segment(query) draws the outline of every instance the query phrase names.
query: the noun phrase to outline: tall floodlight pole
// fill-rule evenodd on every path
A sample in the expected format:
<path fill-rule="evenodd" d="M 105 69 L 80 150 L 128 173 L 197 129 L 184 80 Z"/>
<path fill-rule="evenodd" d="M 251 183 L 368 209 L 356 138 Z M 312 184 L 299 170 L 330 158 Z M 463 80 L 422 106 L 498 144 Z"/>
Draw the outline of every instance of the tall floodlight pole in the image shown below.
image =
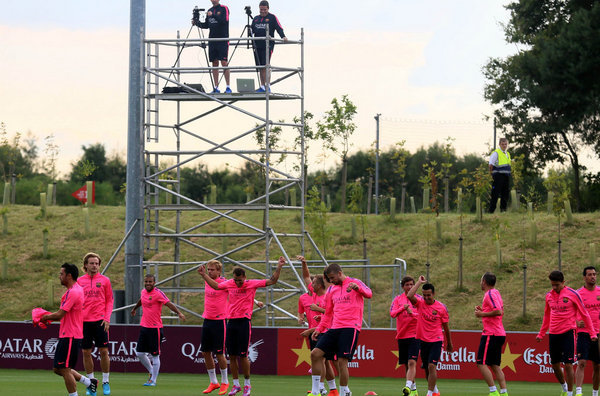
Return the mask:
<path fill-rule="evenodd" d="M 377 216 L 378 212 L 379 186 L 379 123 L 380 115 L 379 113 L 375 116 L 376 124 L 376 150 L 375 173 L 375 213 Z"/>
<path fill-rule="evenodd" d="M 128 100 L 128 127 L 126 197 L 126 232 L 132 231 L 125 244 L 125 305 L 135 304 L 139 298 L 141 286 L 141 275 L 143 252 L 142 234 L 143 218 L 142 195 L 142 163 L 143 115 L 142 111 L 143 101 L 143 71 L 145 24 L 145 0 L 130 0 L 129 75 Z M 126 322 L 130 322 L 130 316 L 125 314 Z"/>

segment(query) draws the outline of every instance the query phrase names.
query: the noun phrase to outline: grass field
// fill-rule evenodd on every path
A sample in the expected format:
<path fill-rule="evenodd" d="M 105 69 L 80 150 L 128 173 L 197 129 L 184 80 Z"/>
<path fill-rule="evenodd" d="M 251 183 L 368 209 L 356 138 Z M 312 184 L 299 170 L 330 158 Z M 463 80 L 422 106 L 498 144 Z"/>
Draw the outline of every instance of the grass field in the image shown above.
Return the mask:
<path fill-rule="evenodd" d="M 116 396 L 125 395 L 129 396 L 148 395 L 200 395 L 208 382 L 206 375 L 180 374 L 159 374 L 156 388 L 143 387 L 142 383 L 146 381 L 147 375 L 139 373 L 112 373 L 111 378 L 112 395 Z M 4 396 L 22 395 L 33 396 L 65 396 L 66 392 L 62 379 L 55 375 L 50 370 L 14 370 L 2 369 L 0 373 L 0 394 Z M 310 377 L 282 376 L 264 376 L 254 375 L 252 379 L 252 396 L 285 396 L 292 395 L 305 396 L 310 387 Z M 393 378 L 350 378 L 350 388 L 355 396 L 361 396 L 368 391 L 374 391 L 380 396 L 399 396 L 405 380 Z M 489 391 L 482 380 L 440 380 L 438 384 L 442 396 L 487 395 Z M 560 386 L 555 383 L 512 382 L 508 384 L 509 396 L 560 395 Z M 425 381 L 418 378 L 417 384 L 420 395 L 426 396 Z M 80 395 L 85 395 L 85 388 L 79 383 L 78 390 Z M 584 389 L 585 395 L 592 393 L 588 384 Z"/>

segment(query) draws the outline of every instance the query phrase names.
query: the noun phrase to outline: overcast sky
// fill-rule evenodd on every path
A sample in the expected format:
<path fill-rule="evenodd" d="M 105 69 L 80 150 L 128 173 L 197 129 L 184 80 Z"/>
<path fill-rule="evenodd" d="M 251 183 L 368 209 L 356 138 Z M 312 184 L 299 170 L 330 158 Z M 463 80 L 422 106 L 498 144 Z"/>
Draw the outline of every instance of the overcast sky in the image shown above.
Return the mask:
<path fill-rule="evenodd" d="M 277 15 L 289 39 L 299 39 L 301 27 L 306 33 L 306 107 L 319 118 L 328 108 L 332 98 L 347 94 L 358 107 L 357 128 L 353 150 L 369 147 L 375 136 L 374 114 L 382 113 L 381 142 L 383 148 L 403 139 L 407 139 L 407 147 L 413 149 L 453 135 L 459 152 L 484 152 L 492 137 L 491 123 L 483 120 L 493 110 L 482 98 L 484 82 L 480 69 L 490 57 L 505 56 L 516 49 L 505 44 L 501 24 L 507 21 L 506 1 L 488 0 L 375 0 L 367 2 L 302 0 L 298 1 L 272 1 L 270 11 Z M 9 133 L 29 131 L 40 138 L 41 146 L 45 135 L 54 134 L 61 151 L 60 168 L 64 173 L 81 154 L 81 146 L 101 142 L 105 144 L 109 153 L 126 151 L 129 12 L 129 0 L 67 0 L 45 1 L 1 0 L 0 5 L 0 120 L 6 124 Z M 179 29 L 184 37 L 190 27 L 191 12 L 194 6 L 209 8 L 210 2 L 147 0 L 146 20 L 147 38 L 175 38 Z M 250 5 L 255 14 L 258 10 L 258 1 L 221 1 L 230 8 L 230 36 L 238 36 L 246 22 L 244 6 Z M 276 50 L 274 58 L 285 57 L 285 50 Z"/>

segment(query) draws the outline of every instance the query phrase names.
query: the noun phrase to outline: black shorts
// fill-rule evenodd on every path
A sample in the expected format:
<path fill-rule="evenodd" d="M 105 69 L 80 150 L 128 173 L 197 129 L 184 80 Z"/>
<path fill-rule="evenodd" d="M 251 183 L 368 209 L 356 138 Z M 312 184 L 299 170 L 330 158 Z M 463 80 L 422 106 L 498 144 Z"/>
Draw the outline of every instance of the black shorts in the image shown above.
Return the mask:
<path fill-rule="evenodd" d="M 315 347 L 320 349 L 325 353 L 325 357 L 331 361 L 334 357 L 347 359 L 351 363 L 358 341 L 359 331 L 353 328 L 341 328 L 339 329 L 330 329 L 319 338 Z"/>
<path fill-rule="evenodd" d="M 223 41 L 217 42 L 209 42 L 209 61 L 213 62 L 214 61 L 228 61 L 228 54 L 229 42 Z"/>
<path fill-rule="evenodd" d="M 575 359 L 575 345 L 576 343 L 574 330 L 570 330 L 560 334 L 549 334 L 549 350 L 551 362 L 553 364 L 562 362 L 563 363 L 574 363 Z"/>
<path fill-rule="evenodd" d="M 432 342 L 426 342 L 421 340 L 420 343 L 421 348 L 420 349 L 422 364 L 421 368 L 426 368 L 428 364 L 432 364 L 437 365 L 440 359 L 442 348 L 442 341 Z"/>
<path fill-rule="evenodd" d="M 411 338 L 397 339 L 398 345 L 398 352 L 399 350 L 398 359 L 398 364 L 400 365 L 408 363 L 408 360 L 417 360 L 419 355 L 420 344 L 420 340 L 413 337 Z"/>
<path fill-rule="evenodd" d="M 103 320 L 92 322 L 83 322 L 83 340 L 81 346 L 82 349 L 91 349 L 94 345 L 98 348 L 108 348 L 108 343 L 109 337 L 102 324 Z"/>
<path fill-rule="evenodd" d="M 262 66 L 266 65 L 266 46 L 256 46 L 255 51 L 254 49 L 255 64 L 258 66 Z M 274 48 L 272 42 L 270 45 L 270 50 L 269 59 L 271 59 L 273 51 Z"/>
<path fill-rule="evenodd" d="M 592 341 L 589 333 L 583 332 L 577 334 L 577 360 L 590 360 L 596 364 L 600 363 L 600 358 L 598 340 Z"/>
<path fill-rule="evenodd" d="M 204 319 L 201 337 L 201 352 L 211 352 L 217 354 L 223 354 L 225 350 L 226 319 L 217 320 Z"/>
<path fill-rule="evenodd" d="M 480 365 L 484 364 L 490 366 L 500 366 L 501 361 L 502 347 L 506 341 L 506 337 L 504 336 L 482 335 L 480 341 L 477 357 L 476 363 Z"/>
<path fill-rule="evenodd" d="M 70 368 L 74 369 L 77 362 L 80 348 L 81 344 L 81 339 L 77 339 L 69 337 L 65 338 L 59 338 L 56 349 L 54 357 L 54 368 Z"/>
<path fill-rule="evenodd" d="M 245 357 L 247 356 L 250 343 L 251 333 L 251 323 L 250 319 L 244 318 L 237 318 L 235 319 L 229 319 L 227 324 L 226 343 L 227 352 L 229 355 Z"/>
<path fill-rule="evenodd" d="M 141 353 L 145 352 L 155 356 L 160 355 L 160 345 L 164 338 L 163 332 L 163 328 L 151 328 L 141 327 L 138 340 L 136 351 Z"/>

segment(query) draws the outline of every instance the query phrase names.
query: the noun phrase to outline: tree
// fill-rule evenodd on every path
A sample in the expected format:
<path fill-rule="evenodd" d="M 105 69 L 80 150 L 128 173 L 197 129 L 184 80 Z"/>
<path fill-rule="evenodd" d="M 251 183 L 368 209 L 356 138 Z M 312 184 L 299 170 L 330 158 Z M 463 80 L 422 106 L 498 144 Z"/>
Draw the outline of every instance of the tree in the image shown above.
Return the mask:
<path fill-rule="evenodd" d="M 100 143 L 97 143 L 86 147 L 83 144 L 82 149 L 84 153 L 79 161 L 72 165 L 71 181 L 78 182 L 84 182 L 89 180 L 93 180 L 97 182 L 102 182 L 106 180 L 107 176 L 107 164 L 106 151 L 104 145 Z"/>
<path fill-rule="evenodd" d="M 27 177 L 32 175 L 34 164 L 28 160 L 27 152 L 25 150 L 25 157 L 23 154 L 23 147 L 21 143 L 21 134 L 17 132 L 12 138 L 9 138 L 5 123 L 0 123 L 0 173 L 4 181 L 8 182 L 13 174 L 17 175 L 19 177 Z"/>
<path fill-rule="evenodd" d="M 500 107 L 494 113 L 513 145 L 525 148 L 535 167 L 542 168 L 550 161 L 562 163 L 568 161 L 574 170 L 574 195 L 577 209 L 580 205 L 580 176 L 585 169 L 581 164 L 579 158 L 582 146 L 591 146 L 600 155 L 600 56 L 600 2 L 589 0 L 521 0 L 510 3 L 506 8 L 511 11 L 511 19 L 505 29 L 506 42 L 524 46 L 519 52 L 504 59 L 491 59 L 484 68 L 484 74 L 487 80 L 484 95 L 487 100 Z"/>
<path fill-rule="evenodd" d="M 324 141 L 325 147 L 340 156 L 342 160 L 341 199 L 341 212 L 345 212 L 346 202 L 347 162 L 347 156 L 350 146 L 350 138 L 356 128 L 356 124 L 352 121 L 357 112 L 357 108 L 348 97 L 348 95 L 343 95 L 340 102 L 336 97 L 331 101 L 332 109 L 327 111 L 321 121 L 317 122 L 317 128 Z"/>

